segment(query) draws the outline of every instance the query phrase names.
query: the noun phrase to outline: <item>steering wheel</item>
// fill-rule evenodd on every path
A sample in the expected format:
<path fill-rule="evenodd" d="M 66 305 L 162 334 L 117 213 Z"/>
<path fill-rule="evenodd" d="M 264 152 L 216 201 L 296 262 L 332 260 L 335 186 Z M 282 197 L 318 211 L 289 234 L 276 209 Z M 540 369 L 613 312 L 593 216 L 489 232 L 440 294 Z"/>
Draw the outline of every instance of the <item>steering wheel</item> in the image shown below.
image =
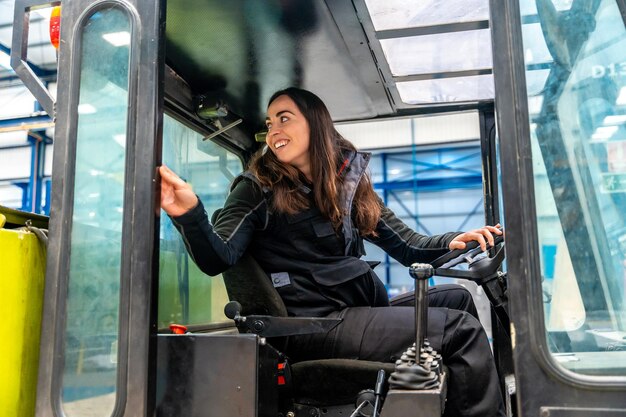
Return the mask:
<path fill-rule="evenodd" d="M 504 260 L 505 256 L 504 239 L 502 235 L 495 235 L 494 240 L 495 255 L 493 250 L 491 256 L 488 251 L 482 251 L 477 241 L 466 243 L 466 248 L 451 251 L 434 260 L 431 264 L 436 275 L 441 276 L 472 280 L 482 287 L 505 331 L 509 331 L 509 320 L 507 308 L 508 300 L 506 274 L 499 271 L 500 266 Z M 464 269 L 453 269 L 462 265 Z"/>
<path fill-rule="evenodd" d="M 435 270 L 435 274 L 441 276 L 460 278 L 467 279 L 475 281 L 479 284 L 497 277 L 498 269 L 503 261 L 505 256 L 504 245 L 504 239 L 502 235 L 495 235 L 493 248 L 498 248 L 493 256 L 484 254 L 477 241 L 467 242 L 465 248 L 453 250 L 434 260 L 431 264 Z M 466 263 L 466 268 L 462 269 L 455 269 L 453 268 Z"/>

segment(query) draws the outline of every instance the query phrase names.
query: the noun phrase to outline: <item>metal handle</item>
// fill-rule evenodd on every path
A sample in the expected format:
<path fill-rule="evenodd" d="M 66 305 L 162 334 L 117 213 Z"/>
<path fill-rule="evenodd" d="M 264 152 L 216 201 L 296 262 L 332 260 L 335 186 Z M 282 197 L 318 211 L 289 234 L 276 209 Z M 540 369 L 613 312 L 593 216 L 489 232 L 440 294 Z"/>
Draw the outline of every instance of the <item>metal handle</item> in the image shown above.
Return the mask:
<path fill-rule="evenodd" d="M 27 88 L 31 92 L 48 115 L 54 120 L 55 118 L 55 101 L 49 91 L 27 62 L 27 54 L 29 27 L 29 21 L 30 9 L 36 6 L 56 6 L 60 5 L 61 1 L 25 0 L 16 0 L 15 5 L 12 44 L 10 56 L 10 63 L 12 68 Z"/>

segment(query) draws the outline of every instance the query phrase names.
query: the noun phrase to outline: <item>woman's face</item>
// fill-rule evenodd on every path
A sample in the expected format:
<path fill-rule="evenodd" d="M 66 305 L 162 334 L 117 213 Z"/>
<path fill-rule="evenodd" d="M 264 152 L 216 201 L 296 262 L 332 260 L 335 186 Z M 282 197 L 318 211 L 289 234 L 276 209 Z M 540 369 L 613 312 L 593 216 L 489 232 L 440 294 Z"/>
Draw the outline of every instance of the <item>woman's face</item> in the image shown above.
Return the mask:
<path fill-rule="evenodd" d="M 274 100 L 269 106 L 267 112 L 266 124 L 268 129 L 266 142 L 269 148 L 281 162 L 292 165 L 297 168 L 305 174 L 305 176 L 310 177 L 310 161 L 309 154 L 310 132 L 308 122 L 295 103 L 289 96 L 281 95 Z"/>

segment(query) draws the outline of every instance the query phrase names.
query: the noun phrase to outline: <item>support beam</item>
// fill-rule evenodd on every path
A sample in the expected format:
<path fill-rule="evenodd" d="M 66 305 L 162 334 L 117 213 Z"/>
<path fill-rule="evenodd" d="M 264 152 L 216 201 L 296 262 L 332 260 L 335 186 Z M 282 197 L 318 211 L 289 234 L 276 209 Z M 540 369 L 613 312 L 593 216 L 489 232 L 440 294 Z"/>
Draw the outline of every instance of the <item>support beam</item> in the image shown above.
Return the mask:
<path fill-rule="evenodd" d="M 412 190 L 416 183 L 418 189 L 423 192 L 427 191 L 455 189 L 480 188 L 482 187 L 482 175 L 468 175 L 464 176 L 440 178 L 424 179 L 402 181 L 382 182 L 373 184 L 375 189 L 384 191 L 403 190 Z"/>
<path fill-rule="evenodd" d="M 481 21 L 460 22 L 428 26 L 414 27 L 395 29 L 382 30 L 376 32 L 376 38 L 380 40 L 402 38 L 440 34 L 445 34 L 455 32 L 471 31 L 485 29 L 489 28 L 489 20 L 479 20 Z"/>
<path fill-rule="evenodd" d="M 28 116 L 5 119 L 0 119 L 0 133 L 28 130 L 40 130 L 55 126 L 52 120 L 45 112 L 38 112 Z"/>

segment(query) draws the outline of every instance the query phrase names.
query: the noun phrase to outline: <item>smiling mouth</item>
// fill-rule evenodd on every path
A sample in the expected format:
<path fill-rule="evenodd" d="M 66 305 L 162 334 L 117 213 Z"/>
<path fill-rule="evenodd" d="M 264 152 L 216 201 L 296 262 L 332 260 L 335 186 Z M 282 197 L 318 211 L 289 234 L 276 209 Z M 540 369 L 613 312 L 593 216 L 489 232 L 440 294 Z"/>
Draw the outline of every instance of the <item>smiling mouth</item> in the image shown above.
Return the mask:
<path fill-rule="evenodd" d="M 281 148 L 287 145 L 289 141 L 287 140 L 280 140 L 274 143 L 274 148 L 277 149 Z"/>

